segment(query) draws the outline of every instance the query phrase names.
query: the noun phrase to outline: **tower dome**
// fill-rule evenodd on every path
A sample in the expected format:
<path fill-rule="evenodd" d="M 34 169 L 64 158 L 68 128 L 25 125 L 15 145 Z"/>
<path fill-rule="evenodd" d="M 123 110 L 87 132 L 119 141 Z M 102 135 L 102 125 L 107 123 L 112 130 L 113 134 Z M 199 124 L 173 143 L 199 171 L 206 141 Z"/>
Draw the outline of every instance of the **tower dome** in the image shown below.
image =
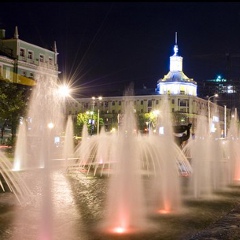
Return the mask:
<path fill-rule="evenodd" d="M 158 80 L 157 85 L 156 91 L 160 94 L 171 94 L 171 95 L 175 94 L 190 95 L 197 96 L 197 83 L 191 78 L 189 78 L 184 74 L 182 69 L 183 69 L 182 65 L 183 59 L 181 56 L 178 56 L 177 34 L 178 33 L 175 33 L 175 44 L 173 50 L 174 50 L 174 54 L 170 57 L 170 70 L 167 75 L 164 75 L 164 77 Z"/>

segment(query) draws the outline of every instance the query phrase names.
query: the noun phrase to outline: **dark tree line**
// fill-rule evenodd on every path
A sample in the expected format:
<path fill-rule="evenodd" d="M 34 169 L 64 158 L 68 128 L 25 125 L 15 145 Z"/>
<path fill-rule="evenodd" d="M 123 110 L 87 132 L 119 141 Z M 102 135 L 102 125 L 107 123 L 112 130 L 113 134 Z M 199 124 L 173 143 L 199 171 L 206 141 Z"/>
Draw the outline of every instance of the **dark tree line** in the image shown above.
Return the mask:
<path fill-rule="evenodd" d="M 1 135 L 0 135 L 2 144 L 4 135 L 6 128 L 12 129 L 11 130 L 11 138 L 9 142 L 6 144 L 11 145 L 13 145 L 15 141 L 17 129 L 18 126 L 20 121 L 20 118 L 24 116 L 26 112 L 27 108 L 27 105 L 31 88 L 29 86 L 25 86 L 20 84 L 16 84 L 8 81 L 2 80 L 0 80 L 0 119 Z"/>

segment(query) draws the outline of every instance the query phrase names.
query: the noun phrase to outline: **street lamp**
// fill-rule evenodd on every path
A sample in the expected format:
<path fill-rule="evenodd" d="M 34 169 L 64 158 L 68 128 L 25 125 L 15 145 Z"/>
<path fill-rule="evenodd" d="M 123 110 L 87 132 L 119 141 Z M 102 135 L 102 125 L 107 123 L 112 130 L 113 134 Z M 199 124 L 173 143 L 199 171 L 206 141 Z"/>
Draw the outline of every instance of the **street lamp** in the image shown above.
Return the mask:
<path fill-rule="evenodd" d="M 97 134 L 99 134 L 99 117 L 100 119 L 99 112 L 99 108 L 98 106 L 98 110 L 97 123 Z M 100 97 L 99 95 L 98 100 L 101 101 L 102 99 L 101 95 Z"/>
<path fill-rule="evenodd" d="M 93 116 L 94 112 L 92 111 L 87 111 L 86 113 L 87 115 L 91 115 L 91 119 L 88 118 L 88 123 L 90 123 L 91 127 L 90 132 L 92 136 L 93 121 Z"/>
<path fill-rule="evenodd" d="M 58 86 L 58 93 L 61 98 L 62 98 L 63 104 L 63 113 L 64 115 L 68 114 L 66 112 L 66 101 L 65 101 L 67 97 L 70 97 L 71 90 L 67 84 L 62 84 Z"/>
<path fill-rule="evenodd" d="M 209 131 L 209 135 L 211 132 L 211 121 L 210 106 L 210 99 L 216 97 L 218 97 L 218 94 L 215 94 L 209 97 L 208 98 L 208 119 Z"/>
<path fill-rule="evenodd" d="M 66 97 L 70 96 L 70 93 L 71 91 L 68 85 L 64 84 L 62 85 L 60 85 L 58 90 L 60 95 L 64 97 Z"/>
<path fill-rule="evenodd" d="M 96 99 L 100 101 L 102 100 L 102 96 L 97 97 L 97 98 L 93 96 L 92 99 L 93 101 L 92 110 L 94 114 L 94 110 L 95 104 Z M 97 134 L 99 134 L 99 107 L 98 105 L 97 118 Z M 93 120 L 92 118 L 91 125 L 91 134 L 92 136 L 93 126 Z M 93 119 L 93 114 L 92 116 Z"/>

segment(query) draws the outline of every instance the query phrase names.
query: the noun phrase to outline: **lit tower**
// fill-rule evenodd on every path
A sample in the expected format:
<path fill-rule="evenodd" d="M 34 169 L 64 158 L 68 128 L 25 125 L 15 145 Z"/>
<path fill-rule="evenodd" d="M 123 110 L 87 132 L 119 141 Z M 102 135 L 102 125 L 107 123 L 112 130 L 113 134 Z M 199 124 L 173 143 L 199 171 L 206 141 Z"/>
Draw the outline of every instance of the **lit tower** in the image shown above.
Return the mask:
<path fill-rule="evenodd" d="M 170 57 L 170 70 L 167 75 L 166 75 L 161 79 L 158 80 L 157 85 L 156 91 L 160 94 L 171 94 L 171 95 L 175 94 L 190 95 L 197 96 L 197 84 L 194 80 L 187 77 L 183 72 L 183 66 L 182 61 L 183 63 L 183 58 L 180 56 L 178 56 L 177 34 L 177 32 L 176 31 L 175 36 L 175 42 L 174 49 L 173 47 L 174 52 L 173 56 Z"/>

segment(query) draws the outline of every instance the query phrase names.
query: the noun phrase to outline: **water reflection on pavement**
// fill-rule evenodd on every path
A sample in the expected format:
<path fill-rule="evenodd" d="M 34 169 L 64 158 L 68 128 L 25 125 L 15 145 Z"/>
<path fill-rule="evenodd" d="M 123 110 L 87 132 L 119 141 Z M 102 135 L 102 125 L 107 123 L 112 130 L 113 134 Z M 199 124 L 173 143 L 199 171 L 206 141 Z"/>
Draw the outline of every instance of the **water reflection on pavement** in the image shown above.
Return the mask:
<path fill-rule="evenodd" d="M 51 174 L 51 192 L 47 197 L 42 182 L 42 172 L 38 171 L 20 172 L 24 179 L 31 187 L 33 194 L 32 202 L 22 206 L 18 202 L 13 194 L 9 192 L 0 193 L 0 239 L 3 240 L 121 240 L 165 240 L 208 239 L 207 235 L 211 234 L 211 228 L 201 239 L 201 234 L 196 234 L 199 232 L 209 225 L 229 212 L 235 205 L 240 196 L 240 188 L 236 187 L 210 201 L 185 199 L 186 211 L 180 215 L 174 216 L 161 216 L 149 217 L 149 221 L 153 221 L 156 227 L 153 232 L 135 234 L 130 236 L 113 236 L 98 232 L 97 229 L 98 224 L 103 219 L 104 209 L 104 203 L 107 195 L 108 177 L 96 178 L 79 173 L 68 175 L 65 169 L 54 169 Z M 42 221 L 48 224 L 42 226 Z M 227 225 L 224 229 L 230 229 Z"/>
<path fill-rule="evenodd" d="M 47 209 L 42 209 L 43 203 L 44 190 L 41 182 L 41 178 L 37 175 L 42 174 L 37 171 L 29 173 L 23 173 L 26 182 L 33 181 L 33 174 L 35 181 L 31 183 L 33 195 L 32 202 L 24 206 L 20 206 L 12 193 L 1 193 L 0 208 L 0 239 L 9 240 L 7 239 L 16 240 L 41 240 L 54 239 L 64 240 L 62 239 L 71 240 L 80 239 L 79 232 L 81 232 L 81 239 L 86 240 L 90 239 L 86 236 L 84 236 L 84 231 L 80 231 L 83 226 L 81 216 L 76 204 L 76 203 L 69 180 L 68 180 L 64 171 L 58 171 L 53 172 L 51 175 L 52 183 L 51 182 L 52 190 L 50 196 L 45 196 L 44 201 L 51 203 L 52 209 L 48 209 L 46 213 L 43 212 Z M 39 238 L 42 231 L 41 227 L 42 221 L 48 221 L 51 217 L 52 238 Z"/>

